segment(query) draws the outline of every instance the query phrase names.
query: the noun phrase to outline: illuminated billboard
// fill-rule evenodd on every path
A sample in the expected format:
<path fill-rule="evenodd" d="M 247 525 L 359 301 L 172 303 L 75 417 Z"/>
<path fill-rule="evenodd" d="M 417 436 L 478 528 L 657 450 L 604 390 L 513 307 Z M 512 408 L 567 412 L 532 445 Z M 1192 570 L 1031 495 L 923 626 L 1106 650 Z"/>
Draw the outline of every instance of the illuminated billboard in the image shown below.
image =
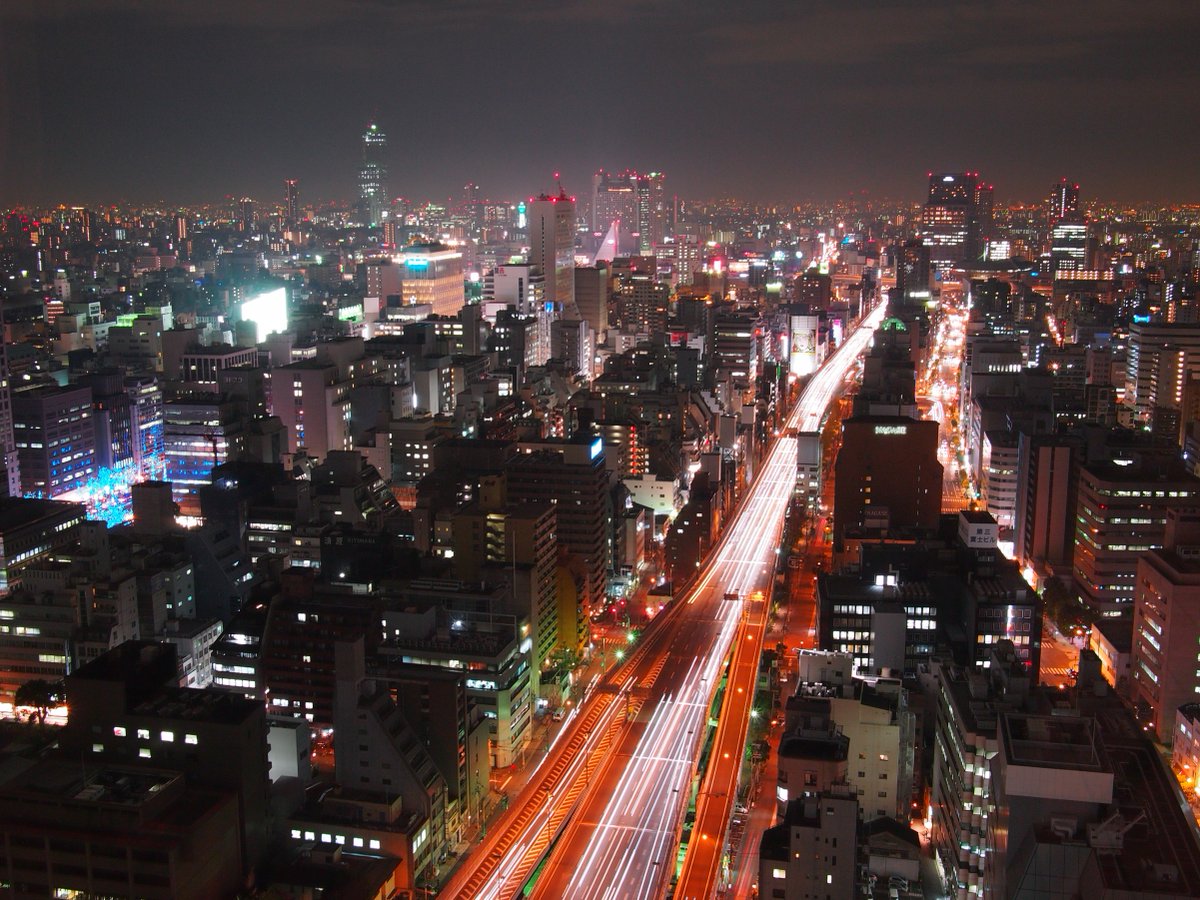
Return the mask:
<path fill-rule="evenodd" d="M 264 342 L 270 335 L 287 330 L 288 325 L 287 306 L 287 293 L 285 288 L 279 287 L 262 292 L 240 303 L 240 316 L 243 321 L 253 322 L 256 327 L 256 342 Z"/>

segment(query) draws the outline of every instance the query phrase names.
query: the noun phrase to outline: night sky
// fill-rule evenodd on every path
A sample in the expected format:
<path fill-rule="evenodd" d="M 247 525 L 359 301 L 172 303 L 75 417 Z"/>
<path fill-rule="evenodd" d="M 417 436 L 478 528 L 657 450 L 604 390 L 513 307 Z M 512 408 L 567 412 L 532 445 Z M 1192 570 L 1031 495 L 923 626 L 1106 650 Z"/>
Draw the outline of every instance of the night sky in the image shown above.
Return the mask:
<path fill-rule="evenodd" d="M 731 196 L 763 201 L 830 200 L 859 192 L 914 201 L 922 195 L 926 170 L 974 169 L 995 183 L 997 203 L 1042 199 L 1051 183 L 1064 175 L 1082 183 L 1084 199 L 1200 202 L 1200 3 L 1195 0 L 1001 0 L 855 0 L 642 0 L 118 0 L 0 0 L 0 207 L 21 203 L 202 202 L 240 194 L 275 200 L 285 177 L 299 177 L 304 200 L 353 196 L 362 128 L 374 116 L 389 136 L 390 194 L 416 199 L 456 197 L 468 179 L 480 184 L 485 197 L 513 198 L 549 188 L 558 169 L 568 191 L 585 196 L 597 167 L 665 170 L 671 191 L 690 198 Z"/>

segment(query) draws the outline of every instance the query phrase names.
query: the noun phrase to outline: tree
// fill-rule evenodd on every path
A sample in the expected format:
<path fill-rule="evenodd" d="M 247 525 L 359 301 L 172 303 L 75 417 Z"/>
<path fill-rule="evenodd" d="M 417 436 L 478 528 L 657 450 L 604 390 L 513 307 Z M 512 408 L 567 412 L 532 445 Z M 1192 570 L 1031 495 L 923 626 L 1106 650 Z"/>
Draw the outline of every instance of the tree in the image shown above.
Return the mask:
<path fill-rule="evenodd" d="M 42 679 L 34 679 L 23 684 L 17 689 L 14 699 L 14 706 L 24 706 L 33 708 L 39 725 L 44 724 L 50 707 L 58 703 L 62 695 L 62 683 L 52 683 Z"/>

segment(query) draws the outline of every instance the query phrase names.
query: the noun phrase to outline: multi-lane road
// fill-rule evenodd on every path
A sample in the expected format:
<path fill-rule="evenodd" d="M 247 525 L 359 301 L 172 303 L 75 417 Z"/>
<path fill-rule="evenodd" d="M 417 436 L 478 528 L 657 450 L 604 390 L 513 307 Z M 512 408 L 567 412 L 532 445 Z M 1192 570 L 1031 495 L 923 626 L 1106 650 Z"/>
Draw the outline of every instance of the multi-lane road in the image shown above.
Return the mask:
<path fill-rule="evenodd" d="M 656 620 L 622 666 L 592 687 L 505 817 L 451 879 L 441 897 L 512 898 L 541 866 L 533 896 L 585 898 L 649 898 L 663 895 L 675 870 L 683 817 L 695 776 L 711 702 L 736 634 L 761 644 L 762 635 L 743 627 L 743 618 L 753 619 L 755 595 L 769 590 L 784 513 L 796 480 L 795 440 L 785 437 L 775 443 L 737 514 L 727 525 L 691 589 Z M 816 431 L 829 404 L 841 388 L 845 373 L 867 346 L 885 311 L 879 305 L 808 383 L 786 424 L 802 431 Z M 706 783 L 737 785 L 757 664 L 732 670 L 725 689 L 736 700 L 723 708 L 722 740 L 715 742 Z M 734 791 L 725 789 L 708 797 L 706 819 L 718 824 L 692 841 L 692 852 L 709 844 L 711 852 L 688 863 L 702 877 L 703 889 L 711 895 Z"/>

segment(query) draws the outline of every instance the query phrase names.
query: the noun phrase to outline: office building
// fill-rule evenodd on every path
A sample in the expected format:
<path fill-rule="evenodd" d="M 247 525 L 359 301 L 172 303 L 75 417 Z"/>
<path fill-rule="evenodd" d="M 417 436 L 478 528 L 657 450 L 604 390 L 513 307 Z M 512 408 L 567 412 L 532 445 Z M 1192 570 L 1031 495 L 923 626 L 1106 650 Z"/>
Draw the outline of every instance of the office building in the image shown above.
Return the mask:
<path fill-rule="evenodd" d="M 171 482 L 176 499 L 210 483 L 212 470 L 239 455 L 244 445 L 245 434 L 239 405 L 213 394 L 208 396 L 182 397 L 164 403 L 163 441 L 165 461 L 165 480 Z"/>
<path fill-rule="evenodd" d="M 808 900 L 812 898 L 848 898 L 855 895 L 858 869 L 858 828 L 859 806 L 856 798 L 844 788 L 803 794 L 789 801 L 780 822 L 763 832 L 759 850 L 759 896 L 784 900 Z"/>
<path fill-rule="evenodd" d="M 1047 221 L 1052 226 L 1057 220 L 1074 218 L 1080 214 L 1079 197 L 1079 184 L 1070 183 L 1065 177 L 1051 187 L 1047 203 Z"/>
<path fill-rule="evenodd" d="M 560 639 L 564 646 L 580 649 L 585 642 L 587 616 L 603 608 L 610 562 L 611 509 L 608 473 L 605 464 L 602 438 L 580 442 L 544 442 L 520 444 L 518 454 L 504 466 L 508 484 L 508 497 L 513 502 L 555 503 L 558 541 L 580 559 L 584 575 L 584 588 L 574 622 L 559 612 Z"/>
<path fill-rule="evenodd" d="M 479 580 L 490 569 L 497 578 L 507 576 L 521 615 L 529 621 L 532 629 L 531 666 L 533 694 L 539 694 L 541 672 L 548 664 L 559 639 L 557 583 L 556 507 L 549 503 L 509 503 L 504 477 L 486 476 L 480 485 L 480 498 L 457 511 L 452 520 L 455 570 L 467 582 Z"/>
<path fill-rule="evenodd" d="M 1133 637 L 1130 673 L 1131 700 L 1140 719 L 1148 724 L 1159 741 L 1170 745 L 1175 733 L 1175 710 L 1184 704 L 1197 702 L 1200 692 L 1200 677 L 1197 662 L 1197 648 L 1200 644 L 1200 561 L 1196 559 L 1200 546 L 1200 509 L 1167 509 L 1162 547 L 1142 553 L 1137 561 L 1132 631 Z"/>
<path fill-rule="evenodd" d="M 442 856 L 446 840 L 447 784 L 420 735 L 416 732 L 393 700 L 386 686 L 367 678 L 361 641 L 337 644 L 337 676 L 333 723 L 335 739 L 340 736 L 335 755 L 336 781 L 342 785 L 352 786 L 356 793 L 370 795 L 390 805 L 390 798 L 400 797 L 401 814 L 419 820 L 413 845 L 412 870 L 418 879 Z"/>
<path fill-rule="evenodd" d="M 1200 505 L 1200 480 L 1189 474 L 1178 460 L 1157 455 L 1115 452 L 1112 459 L 1088 463 L 1079 468 L 1073 564 L 1074 580 L 1079 599 L 1100 616 L 1126 615 L 1134 605 L 1138 559 L 1142 554 L 1162 547 L 1166 529 L 1168 508 Z"/>
<path fill-rule="evenodd" d="M 924 310 L 932 301 L 932 275 L 930 246 L 919 240 L 911 240 L 893 248 L 896 285 L 892 300 L 894 311 L 911 310 Z"/>
<path fill-rule="evenodd" d="M 640 274 L 623 277 L 618 281 L 614 299 L 617 323 L 623 330 L 639 334 L 656 335 L 665 332 L 670 298 L 669 285 L 657 281 L 649 276 Z"/>
<path fill-rule="evenodd" d="M 992 211 L 992 186 L 981 183 L 977 173 L 938 173 L 929 175 L 929 192 L 921 217 L 921 235 L 923 243 L 929 248 L 931 265 L 936 269 L 944 269 L 981 258 L 987 234 L 990 230 Z"/>
<path fill-rule="evenodd" d="M 149 900 L 198 900 L 237 894 L 246 874 L 239 845 L 238 797 L 233 793 L 190 785 L 183 773 L 163 768 L 132 767 L 92 762 L 84 759 L 45 759 L 23 769 L 0 786 L 0 873 L 8 897 L 89 896 L 140 897 Z"/>
<path fill-rule="evenodd" d="M 366 225 L 377 226 L 383 222 L 388 206 L 386 153 L 387 139 L 385 134 L 376 123 L 372 122 L 362 136 L 362 163 L 358 178 L 361 215 Z"/>
<path fill-rule="evenodd" d="M 245 872 L 257 864 L 267 845 L 270 782 L 266 714 L 262 704 L 226 692 L 178 687 L 179 677 L 175 647 L 151 641 L 129 641 L 87 663 L 65 679 L 71 718 L 61 740 L 63 750 L 77 762 L 81 758 L 121 766 L 145 766 L 184 772 L 190 782 L 207 788 L 233 792 L 238 813 L 239 859 Z"/>
<path fill-rule="evenodd" d="M 936 421 L 919 421 L 904 417 L 854 417 L 843 422 L 843 441 L 837 457 L 834 505 L 834 549 L 841 547 L 848 531 L 869 526 L 893 531 L 936 528 L 941 511 L 943 468 L 937 459 L 938 425 Z"/>
<path fill-rule="evenodd" d="M 558 196 L 541 195 L 527 204 L 530 251 L 529 262 L 543 273 L 545 280 L 545 302 L 566 318 L 579 319 L 574 290 L 575 264 L 575 201 L 560 189 Z"/>
<path fill-rule="evenodd" d="M 300 195 L 298 179 L 285 179 L 285 207 L 284 212 L 286 225 L 293 226 L 300 221 Z"/>
<path fill-rule="evenodd" d="M 576 267 L 575 276 L 575 297 L 580 316 L 589 326 L 599 342 L 604 342 L 610 326 L 609 315 L 609 303 L 612 291 L 612 279 L 610 266 L 602 261 L 592 266 Z"/>
<path fill-rule="evenodd" d="M 665 186 L 665 174 L 658 172 L 637 175 L 636 187 L 638 250 L 641 254 L 650 254 L 655 247 L 663 243 L 670 231 L 670 202 L 666 195 Z"/>
<path fill-rule="evenodd" d="M 11 383 L 8 359 L 8 345 L 6 341 L 0 341 L 0 494 L 6 497 L 18 497 L 22 494 L 19 467 L 19 457 L 15 443 L 13 424 Z"/>
<path fill-rule="evenodd" d="M 462 251 L 439 243 L 416 244 L 406 248 L 399 257 L 401 288 L 404 306 L 428 305 L 432 314 L 442 316 L 457 316 L 465 301 L 464 288 L 464 268 Z"/>
<path fill-rule="evenodd" d="M 1014 557 L 1037 573 L 1048 569 L 1066 571 L 1070 566 L 1074 545 L 1076 490 L 1074 463 L 1078 452 L 1073 441 L 1049 435 L 1035 435 L 1022 431 L 1018 434 L 1016 494 L 1014 513 Z"/>
<path fill-rule="evenodd" d="M 614 222 L 618 223 L 620 232 L 630 236 L 637 230 L 638 212 L 638 189 L 636 173 L 628 170 L 619 173 L 600 170 L 592 178 L 591 229 L 594 234 L 603 234 L 609 230 Z M 633 248 L 628 243 L 626 247 L 617 247 L 617 255 Z"/>
<path fill-rule="evenodd" d="M 91 388 L 85 386 L 65 387 L 42 385 L 14 391 L 12 397 L 14 439 L 18 457 L 22 493 L 52 498 L 81 487 L 96 473 L 95 452 L 96 437 Z"/>
<path fill-rule="evenodd" d="M 1180 323 L 1146 323 L 1134 321 L 1129 330 L 1123 403 L 1136 425 L 1151 426 L 1158 408 L 1179 410 L 1183 392 L 1188 381 L 1200 378 L 1200 325 Z"/>
<path fill-rule="evenodd" d="M 1087 269 L 1087 224 L 1081 217 L 1074 216 L 1057 220 L 1051 228 L 1051 270 L 1055 278 L 1070 277 L 1071 274 Z"/>
<path fill-rule="evenodd" d="M 984 892 L 986 860 L 993 847 L 988 814 L 993 779 L 990 763 L 999 751 L 999 714 L 1007 709 L 1021 709 L 1027 700 L 1031 683 L 1028 670 L 1016 661 L 1010 644 L 994 646 L 988 669 L 963 669 L 936 659 L 932 664 L 930 678 L 935 702 L 932 775 L 930 794 L 930 840 L 938 869 L 952 898 L 967 900 Z"/>

